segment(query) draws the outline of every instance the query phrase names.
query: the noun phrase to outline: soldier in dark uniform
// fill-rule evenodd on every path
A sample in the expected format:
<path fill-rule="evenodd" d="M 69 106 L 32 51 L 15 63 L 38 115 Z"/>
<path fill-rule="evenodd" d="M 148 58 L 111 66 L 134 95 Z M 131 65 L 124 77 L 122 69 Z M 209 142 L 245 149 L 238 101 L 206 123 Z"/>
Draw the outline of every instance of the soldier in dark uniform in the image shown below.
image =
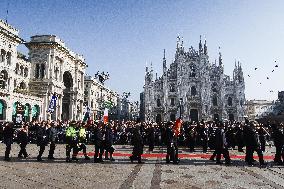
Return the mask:
<path fill-rule="evenodd" d="M 114 139 L 113 129 L 111 123 L 109 123 L 106 125 L 105 132 L 105 139 L 104 143 L 105 153 L 105 160 L 115 161 L 115 159 L 113 157 L 114 148 L 113 147 L 113 137 Z M 109 159 L 108 155 L 109 153 L 110 157 Z"/>
<path fill-rule="evenodd" d="M 154 148 L 155 140 L 155 128 L 156 124 L 149 124 L 148 127 L 147 131 L 147 135 L 149 147 L 149 152 L 153 152 Z"/>
<path fill-rule="evenodd" d="M 132 136 L 132 140 L 131 140 L 133 145 L 133 149 L 132 156 L 129 157 L 132 163 L 134 160 L 138 160 L 138 163 L 143 163 L 141 157 L 141 156 L 143 153 L 143 146 L 144 148 L 143 140 L 140 129 L 140 123 L 137 123 L 135 127 L 133 128 L 132 133 L 133 131 Z"/>
<path fill-rule="evenodd" d="M 208 144 L 208 131 L 206 127 L 205 126 L 204 122 L 201 122 L 200 125 L 200 134 L 201 142 L 203 150 L 203 153 L 206 153 L 207 152 Z"/>
<path fill-rule="evenodd" d="M 19 132 L 17 134 L 17 139 L 20 146 L 20 151 L 18 155 L 18 158 L 27 158 L 28 156 L 26 149 L 26 147 L 29 141 L 28 132 L 28 125 L 26 124 L 22 126 L 24 127 L 22 128 L 21 128 Z"/>
<path fill-rule="evenodd" d="M 103 123 L 101 122 L 99 122 L 98 125 L 95 125 L 94 132 L 94 140 L 95 146 L 94 163 L 104 162 L 103 161 L 102 157 L 104 152 L 103 139 Z"/>
<path fill-rule="evenodd" d="M 166 136 L 167 153 L 166 158 L 166 163 L 170 163 L 170 161 L 173 161 L 174 164 L 178 164 L 179 163 L 178 154 L 177 137 L 176 137 L 173 129 L 174 125 L 172 122 L 169 122 L 167 123 Z"/>
<path fill-rule="evenodd" d="M 253 158 L 253 154 L 255 150 L 258 154 L 259 160 L 260 165 L 265 165 L 264 159 L 263 158 L 263 154 L 260 148 L 260 144 L 258 140 L 258 138 L 254 129 L 254 123 L 251 122 L 251 123 L 245 125 L 243 129 L 244 141 L 245 141 L 246 149 L 246 157 L 245 159 L 248 164 L 249 165 L 253 165 L 253 163 L 255 160 Z"/>
<path fill-rule="evenodd" d="M 48 129 L 48 138 L 50 143 L 50 147 L 49 152 L 48 159 L 52 160 L 56 158 L 54 158 L 54 153 L 56 145 L 55 146 L 57 135 L 57 131 L 55 123 L 51 123 L 49 128 Z"/>
<path fill-rule="evenodd" d="M 231 162 L 228 149 L 227 146 L 226 137 L 221 123 L 217 124 L 218 128 L 215 131 L 215 152 L 213 153 L 216 153 L 216 164 L 222 164 L 221 159 L 221 155 L 222 153 L 225 159 L 225 163 L 227 164 L 230 164 Z M 212 158 L 213 157 L 209 158 L 212 159 Z"/>
<path fill-rule="evenodd" d="M 37 161 L 43 161 L 42 158 L 42 154 L 44 153 L 45 147 L 48 143 L 48 131 L 47 133 L 48 128 L 47 124 L 49 123 L 42 122 L 40 126 L 37 129 L 37 146 L 39 146 L 40 147 L 38 156 L 37 157 Z"/>
<path fill-rule="evenodd" d="M 284 160 L 283 148 L 284 142 L 284 135 L 277 126 L 276 124 L 272 124 L 271 126 L 272 132 L 272 136 L 276 150 L 274 161 L 275 164 L 282 165 Z M 281 160 L 281 155 L 282 157 L 283 160 Z"/>
<path fill-rule="evenodd" d="M 6 161 L 10 161 L 10 157 L 8 156 L 10 156 L 11 146 L 13 142 L 13 132 L 14 134 L 13 124 L 11 121 L 10 123 L 6 123 L 4 127 L 3 134 L 3 141 L 6 146 L 5 155 L 4 160 Z"/>
<path fill-rule="evenodd" d="M 268 133 L 265 129 L 262 124 L 260 124 L 257 130 L 257 133 L 259 137 L 260 147 L 262 151 L 262 152 L 266 152 L 265 151 L 266 138 Z"/>

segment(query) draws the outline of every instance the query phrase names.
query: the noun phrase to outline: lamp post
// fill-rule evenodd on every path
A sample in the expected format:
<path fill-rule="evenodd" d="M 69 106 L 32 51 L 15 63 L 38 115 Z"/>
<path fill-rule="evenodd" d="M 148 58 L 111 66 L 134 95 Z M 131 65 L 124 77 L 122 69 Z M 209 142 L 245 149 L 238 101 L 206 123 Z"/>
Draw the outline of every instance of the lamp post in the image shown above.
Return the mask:
<path fill-rule="evenodd" d="M 181 98 L 180 97 L 179 102 L 180 113 L 179 117 L 181 120 L 182 116 L 182 107 L 183 99 Z"/>
<path fill-rule="evenodd" d="M 100 102 L 100 106 L 99 104 L 100 110 L 99 118 L 100 120 L 102 116 L 103 106 L 103 95 L 102 95 L 104 83 L 106 80 L 110 79 L 110 76 L 108 72 L 105 73 L 103 70 L 103 72 L 99 72 L 99 71 L 94 75 L 96 80 L 97 78 L 101 84 L 102 84 L 100 92 L 101 92 Z"/>

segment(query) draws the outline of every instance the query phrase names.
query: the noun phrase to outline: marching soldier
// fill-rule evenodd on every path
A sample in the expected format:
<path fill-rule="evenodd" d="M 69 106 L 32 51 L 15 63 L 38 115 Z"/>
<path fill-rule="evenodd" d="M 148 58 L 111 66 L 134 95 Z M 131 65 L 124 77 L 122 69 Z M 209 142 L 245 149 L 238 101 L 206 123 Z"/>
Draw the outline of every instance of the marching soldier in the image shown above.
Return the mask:
<path fill-rule="evenodd" d="M 115 158 L 114 160 L 113 155 L 114 149 L 112 145 L 113 145 L 113 132 L 112 128 L 113 129 L 111 124 L 110 123 L 106 125 L 105 134 L 105 160 L 115 161 Z M 108 158 L 108 154 L 110 154 L 110 158 Z"/>
<path fill-rule="evenodd" d="M 13 142 L 13 135 L 14 131 L 13 128 L 13 124 L 11 121 L 10 123 L 6 123 L 4 127 L 3 134 L 3 139 L 4 139 L 3 141 L 6 146 L 5 155 L 4 160 L 6 161 L 10 161 L 10 157 L 8 156 L 10 156 L 11 146 Z"/>
<path fill-rule="evenodd" d="M 98 125 L 95 125 L 94 132 L 94 140 L 95 146 L 94 163 L 96 163 L 103 162 L 103 161 L 102 157 L 104 152 L 103 139 L 103 129 L 102 131 L 103 123 L 101 122 L 99 122 Z"/>
<path fill-rule="evenodd" d="M 225 159 L 225 162 L 228 166 L 231 162 L 230 158 L 227 144 L 226 139 L 226 137 L 223 128 L 222 128 L 220 123 L 219 122 L 218 127 L 215 132 L 215 150 L 213 154 L 210 159 L 214 159 L 214 154 L 216 154 L 216 164 L 222 164 L 221 159 L 221 155 L 222 153 Z"/>
<path fill-rule="evenodd" d="M 78 160 L 75 155 L 74 157 L 73 155 L 72 159 L 70 159 L 70 155 L 72 148 L 74 156 L 77 152 L 77 141 L 78 139 L 75 127 L 76 127 L 76 122 L 74 121 L 71 122 L 70 122 L 69 126 L 66 130 L 66 162 L 72 162 L 72 160 Z"/>
<path fill-rule="evenodd" d="M 19 142 L 20 147 L 20 151 L 18 155 L 18 158 L 27 158 L 28 156 L 26 149 L 26 147 L 29 141 L 28 132 L 28 126 L 26 123 L 20 130 L 17 134 L 18 144 Z"/>
<path fill-rule="evenodd" d="M 143 162 L 142 161 L 141 155 L 143 154 L 143 146 L 144 148 L 143 140 L 140 129 L 140 123 L 139 123 L 137 124 L 136 125 L 134 129 L 133 127 L 133 132 L 132 139 L 133 149 L 132 156 L 129 157 L 131 161 L 131 164 L 134 160 L 138 160 L 138 163 L 145 163 Z"/>
<path fill-rule="evenodd" d="M 52 160 L 56 159 L 54 157 L 54 153 L 56 145 L 55 146 L 57 135 L 57 129 L 54 127 L 56 126 L 55 123 L 51 123 L 49 128 L 48 129 L 48 136 L 50 144 L 49 155 L 48 154 L 48 159 Z"/>
<path fill-rule="evenodd" d="M 78 131 L 77 130 L 78 138 L 78 143 L 79 141 L 78 146 L 76 151 L 75 154 L 73 150 L 73 158 L 76 157 L 78 152 L 82 150 L 83 150 L 83 155 L 84 153 L 85 160 L 90 160 L 90 158 L 87 154 L 86 147 L 86 126 L 87 124 L 84 125 L 84 123 L 78 123 L 77 127 Z"/>
<path fill-rule="evenodd" d="M 284 136 L 283 134 L 277 126 L 276 124 L 272 124 L 271 126 L 272 132 L 272 136 L 276 150 L 274 161 L 275 164 L 282 165 L 284 160 L 283 146 L 284 142 Z M 282 156 L 282 160 L 281 158 Z"/>
<path fill-rule="evenodd" d="M 175 134 L 174 129 L 174 124 L 171 122 L 169 122 L 167 123 L 166 136 L 167 153 L 166 158 L 166 163 L 170 163 L 170 161 L 173 161 L 174 164 L 178 164 L 179 163 L 178 154 L 177 137 Z"/>
<path fill-rule="evenodd" d="M 253 154 L 255 150 L 258 154 L 259 160 L 260 165 L 265 165 L 264 159 L 263 158 L 263 154 L 260 148 L 260 144 L 259 143 L 258 138 L 255 131 L 254 130 L 254 125 L 251 121 L 251 123 L 245 125 L 243 129 L 244 139 L 246 147 L 246 157 L 245 159 L 249 166 L 250 165 L 255 165 L 252 163 L 256 160 L 253 159 Z"/>
<path fill-rule="evenodd" d="M 42 122 L 40 126 L 37 129 L 37 146 L 39 146 L 40 147 L 38 156 L 37 157 L 37 161 L 43 161 L 42 156 L 43 152 L 44 154 L 45 147 L 48 143 L 48 134 L 47 130 L 48 130 L 47 124 L 49 123 Z"/>

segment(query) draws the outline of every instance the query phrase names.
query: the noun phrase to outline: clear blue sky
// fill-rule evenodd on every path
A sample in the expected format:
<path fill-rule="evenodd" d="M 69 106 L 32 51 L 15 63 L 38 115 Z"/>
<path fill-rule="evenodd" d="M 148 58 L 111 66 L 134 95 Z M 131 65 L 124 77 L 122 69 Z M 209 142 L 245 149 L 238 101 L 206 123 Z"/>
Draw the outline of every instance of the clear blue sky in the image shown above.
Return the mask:
<path fill-rule="evenodd" d="M 153 62 L 154 69 L 161 75 L 163 50 L 165 47 L 168 64 L 173 60 L 176 43 L 176 37 L 179 33 L 184 39 L 186 48 L 192 46 L 198 49 L 199 35 L 206 36 L 208 45 L 210 59 L 212 63 L 218 56 L 218 46 L 221 46 L 226 74 L 232 75 L 235 59 L 241 61 L 245 76 L 247 99 L 277 99 L 277 91 L 284 90 L 284 1 L 238 1 L 220 1 L 214 0 L 210 1 L 170 0 L 139 0 L 103 0 L 99 1 L 85 0 L 9 0 L 9 11 L 8 22 L 20 30 L 20 36 L 27 41 L 30 36 L 38 34 L 56 34 L 65 42 L 68 47 L 77 53 L 83 54 L 88 65 L 87 73 L 92 75 L 98 71 L 108 71 L 112 77 L 105 84 L 121 93 L 125 91 L 132 93 L 132 100 L 138 100 L 139 94 L 143 89 L 145 68 L 146 62 Z M 0 0 L 1 13 L 0 18 L 5 20 L 8 0 Z M 280 67 L 273 72 L 275 59 Z M 254 71 L 255 66 L 260 69 Z M 20 50 L 25 51 L 24 46 Z"/>

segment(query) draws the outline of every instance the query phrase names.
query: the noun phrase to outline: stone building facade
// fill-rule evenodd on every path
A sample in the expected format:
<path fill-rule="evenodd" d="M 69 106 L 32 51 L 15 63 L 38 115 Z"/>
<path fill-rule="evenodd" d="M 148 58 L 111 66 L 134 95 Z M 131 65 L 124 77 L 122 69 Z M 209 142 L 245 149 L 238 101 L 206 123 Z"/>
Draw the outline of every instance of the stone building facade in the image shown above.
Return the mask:
<path fill-rule="evenodd" d="M 54 35 L 42 35 L 32 36 L 30 41 L 26 42 L 19 37 L 19 31 L 0 19 L 0 48 L 1 52 L 0 69 L 0 120 L 7 120 L 11 121 L 21 116 L 25 122 L 33 119 L 40 120 L 52 119 L 53 120 L 61 119 L 59 120 L 73 119 L 77 120 L 82 119 L 83 115 L 84 89 L 84 76 L 87 65 L 83 57 L 73 52 L 65 46 L 64 42 Z M 53 94 L 56 94 L 57 98 L 56 108 L 53 114 L 47 112 L 50 100 Z M 19 44 L 25 44 L 29 50 L 29 54 L 28 58 L 17 51 Z"/>
<path fill-rule="evenodd" d="M 239 62 L 235 64 L 232 78 L 224 73 L 224 66 L 221 53 L 219 51 L 219 58 L 218 62 L 210 63 L 208 54 L 206 40 L 203 45 L 200 37 L 198 52 L 191 46 L 188 51 L 185 50 L 182 38 L 178 37 L 174 61 L 168 67 L 166 62 L 165 51 L 162 63 L 163 73 L 160 77 L 154 77 L 154 72 L 152 68 L 146 67 L 144 91 L 144 109 L 146 121 L 161 121 L 174 120 L 181 115 L 184 120 L 188 120 L 195 121 L 204 119 L 205 120 L 243 120 L 244 114 L 245 92 L 245 83 L 242 68 Z"/>
<path fill-rule="evenodd" d="M 247 100 L 245 106 L 246 107 L 245 110 L 246 111 L 245 113 L 248 119 L 250 120 L 254 120 L 266 117 L 267 116 L 274 113 L 273 111 L 274 111 L 275 106 L 276 106 L 274 101 L 262 100 Z"/>
<path fill-rule="evenodd" d="M 0 48 L 1 52 L 0 59 L 0 120 L 15 120 L 17 116 L 28 121 L 34 118 L 38 119 L 41 114 L 43 109 L 42 104 L 42 100 L 40 97 L 32 95 L 28 92 L 29 90 L 29 82 L 31 74 L 31 64 L 25 56 L 17 52 L 17 46 L 25 41 L 19 37 L 19 31 L 0 19 Z"/>
<path fill-rule="evenodd" d="M 110 89 L 100 82 L 95 78 L 90 76 L 85 76 L 85 84 L 84 99 L 84 103 L 85 107 L 89 107 L 93 120 L 99 120 L 101 119 L 104 112 L 104 108 L 109 108 L 109 118 L 112 119 L 117 119 L 119 112 L 120 102 L 120 98 L 118 93 Z"/>

